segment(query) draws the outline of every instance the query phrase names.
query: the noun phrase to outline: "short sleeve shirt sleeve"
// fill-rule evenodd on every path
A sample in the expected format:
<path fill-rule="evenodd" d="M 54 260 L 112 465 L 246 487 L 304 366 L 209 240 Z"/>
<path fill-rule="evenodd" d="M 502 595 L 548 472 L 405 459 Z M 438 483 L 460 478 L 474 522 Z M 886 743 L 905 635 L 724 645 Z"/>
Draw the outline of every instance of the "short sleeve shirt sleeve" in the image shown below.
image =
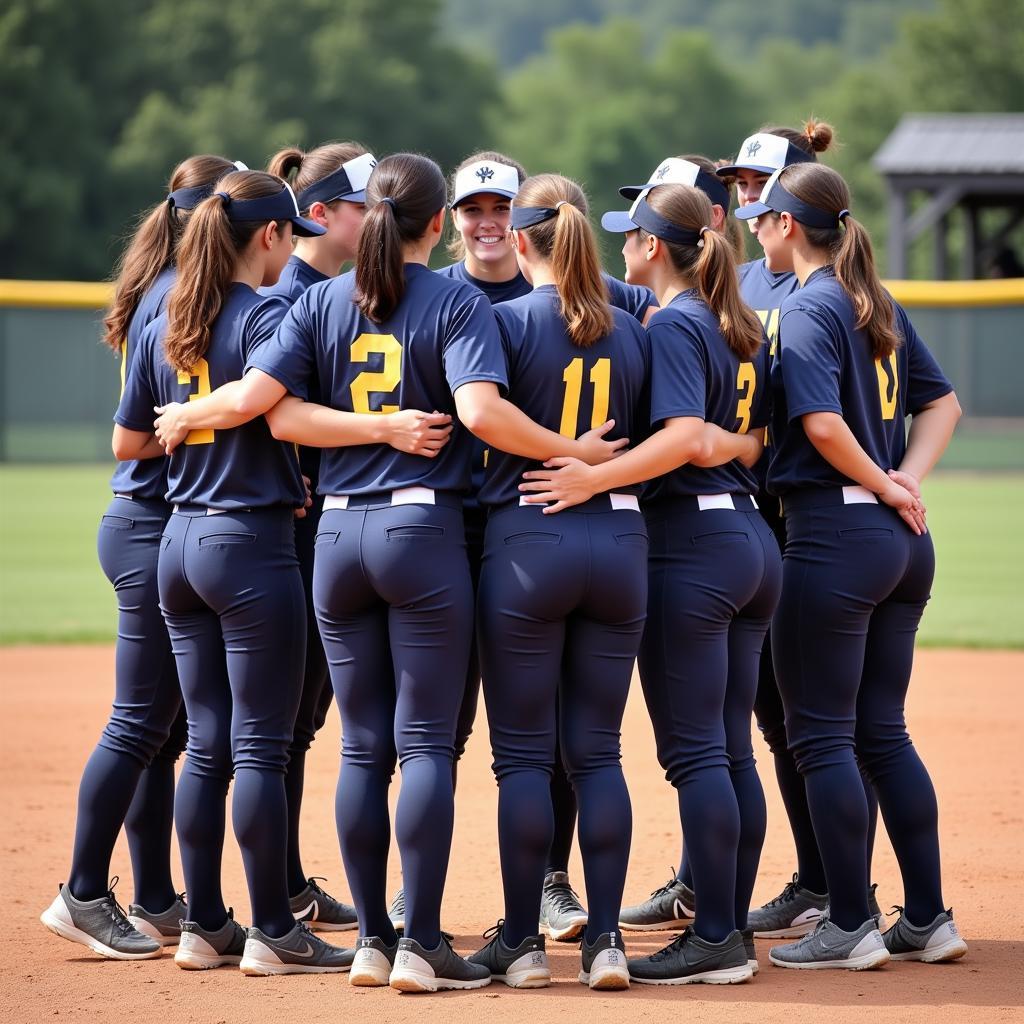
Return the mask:
<path fill-rule="evenodd" d="M 492 308 L 487 298 L 478 292 L 470 296 L 467 291 L 466 296 L 458 299 L 447 327 L 442 354 L 445 376 L 452 394 L 463 384 L 478 381 L 495 382 L 503 392 L 507 390 L 508 380 L 505 354 Z"/>
<path fill-rule="evenodd" d="M 257 369 L 274 378 L 291 393 L 305 401 L 309 401 L 309 383 L 315 372 L 316 362 L 315 328 L 309 306 L 304 296 L 289 309 L 286 302 L 278 300 L 266 309 L 261 308 L 247 355 L 246 370 Z"/>
<path fill-rule="evenodd" d="M 698 334 L 687 324 L 679 320 L 651 322 L 648 328 L 651 350 L 651 401 L 650 422 L 653 427 L 673 417 L 697 417 L 703 420 L 706 415 L 708 366 L 704 346 Z"/>
<path fill-rule="evenodd" d="M 834 334 L 818 316 L 807 310 L 798 307 L 783 312 L 779 329 L 779 355 L 790 421 L 810 413 L 825 412 L 842 413 L 840 373 L 841 363 L 838 341 Z"/>
<path fill-rule="evenodd" d="M 142 333 L 136 353 L 126 377 L 124 389 L 113 422 L 129 430 L 152 433 L 156 416 L 153 408 L 159 404 L 151 376 L 151 355 L 155 337 L 154 325 L 163 321 L 155 321 Z"/>

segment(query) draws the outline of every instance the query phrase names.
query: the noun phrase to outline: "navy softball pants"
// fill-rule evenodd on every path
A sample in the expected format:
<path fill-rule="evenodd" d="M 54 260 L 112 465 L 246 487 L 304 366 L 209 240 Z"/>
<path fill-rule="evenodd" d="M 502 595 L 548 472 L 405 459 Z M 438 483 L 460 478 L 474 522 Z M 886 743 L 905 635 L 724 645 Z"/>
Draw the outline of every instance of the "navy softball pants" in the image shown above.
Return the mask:
<path fill-rule="evenodd" d="M 478 634 L 495 775 L 499 786 L 498 830 L 505 905 L 504 941 L 513 947 L 537 930 L 544 876 L 554 829 L 551 782 L 559 730 L 563 762 L 579 803 L 579 834 L 589 909 L 588 940 L 616 929 L 631 840 L 631 805 L 621 767 L 620 744 L 621 722 L 645 617 L 647 580 L 647 532 L 639 510 L 611 510 L 608 496 L 597 496 L 585 505 L 548 517 L 538 508 L 513 506 L 490 514 L 478 601 Z"/>
<path fill-rule="evenodd" d="M 362 933 L 393 942 L 395 933 L 387 914 L 386 871 L 390 840 L 388 791 L 397 759 L 403 779 L 394 821 L 406 896 L 406 935 L 433 949 L 440 942 L 440 909 L 450 850 L 454 813 L 452 772 L 456 723 L 465 686 L 473 618 L 473 591 L 465 548 L 461 503 L 458 495 L 436 492 L 436 504 L 391 504 L 390 493 L 350 500 L 349 507 L 325 509 L 316 541 L 314 603 L 342 721 L 343 747 L 336 801 L 336 816 L 341 850 Z"/>
<path fill-rule="evenodd" d="M 254 925 L 273 937 L 281 937 L 295 925 L 289 908 L 286 876 L 287 814 L 285 776 L 300 693 L 305 652 L 305 604 L 295 548 L 292 509 L 279 507 L 207 515 L 205 509 L 189 505 L 169 517 L 159 561 L 160 598 L 176 661 L 188 718 L 188 746 L 175 800 L 175 818 L 189 901 L 189 919 L 208 929 L 221 928 L 227 916 L 221 886 L 226 794 L 234 774 L 232 818 L 245 869 Z"/>
<path fill-rule="evenodd" d="M 910 679 L 916 631 L 929 595 L 935 567 L 931 535 L 915 536 L 892 509 L 880 504 L 842 504 L 842 489 L 823 489 L 789 496 L 785 502 L 788 534 L 782 597 L 771 631 L 776 671 L 785 708 L 788 742 L 805 782 L 810 812 L 827 879 L 832 920 L 848 931 L 868 920 L 866 858 L 869 816 L 857 762 L 873 786 L 904 879 L 906 912 L 911 921 L 924 925 L 942 910 L 936 800 L 932 783 L 907 733 L 903 707 Z"/>
<path fill-rule="evenodd" d="M 84 770 L 79 790 L 75 841 L 69 885 L 76 899 L 95 899 L 107 892 L 111 854 L 121 827 L 125 826 L 132 863 L 136 903 L 157 913 L 172 905 L 175 895 L 170 872 L 170 848 L 173 819 L 174 765 L 185 745 L 185 732 L 180 689 L 166 628 L 160 613 L 157 586 L 157 564 L 161 536 L 171 508 L 163 500 L 114 497 L 101 520 L 97 545 L 101 567 L 113 585 L 118 601 L 118 637 L 115 654 L 115 694 L 111 715 Z"/>
<path fill-rule="evenodd" d="M 733 495 L 734 509 L 698 509 L 697 498 L 679 498 L 656 503 L 645 509 L 651 539 L 649 615 L 639 658 L 640 675 L 654 730 L 660 762 L 676 791 L 697 900 L 695 931 L 709 942 L 722 941 L 735 927 L 744 928 L 766 828 L 765 801 L 753 758 L 750 724 L 763 641 L 780 595 L 781 557 L 772 532 L 746 495 Z"/>

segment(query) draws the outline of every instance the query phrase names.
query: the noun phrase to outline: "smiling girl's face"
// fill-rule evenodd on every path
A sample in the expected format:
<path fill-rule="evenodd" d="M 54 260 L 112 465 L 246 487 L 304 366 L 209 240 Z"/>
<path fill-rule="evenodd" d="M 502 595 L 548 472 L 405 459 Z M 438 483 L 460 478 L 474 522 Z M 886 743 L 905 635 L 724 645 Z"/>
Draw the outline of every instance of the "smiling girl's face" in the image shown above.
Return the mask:
<path fill-rule="evenodd" d="M 469 197 L 452 211 L 454 222 L 463 240 L 468 259 L 482 265 L 492 265 L 511 259 L 513 251 L 508 236 L 511 206 L 511 199 L 496 194 L 480 193 Z"/>

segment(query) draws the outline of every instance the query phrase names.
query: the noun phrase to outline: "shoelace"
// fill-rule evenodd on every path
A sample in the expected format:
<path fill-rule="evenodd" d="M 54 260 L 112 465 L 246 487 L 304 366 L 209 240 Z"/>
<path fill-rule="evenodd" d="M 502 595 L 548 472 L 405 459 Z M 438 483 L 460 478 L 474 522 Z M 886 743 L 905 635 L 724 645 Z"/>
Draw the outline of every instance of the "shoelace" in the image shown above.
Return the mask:
<path fill-rule="evenodd" d="M 828 908 L 821 915 L 814 929 L 797 941 L 796 946 L 801 947 L 810 943 L 815 936 L 826 927 L 830 920 Z"/>
<path fill-rule="evenodd" d="M 554 905 L 559 912 L 566 912 L 576 910 L 580 905 L 578 896 L 568 883 L 553 883 L 544 886 L 545 895 Z"/>
<path fill-rule="evenodd" d="M 318 885 L 318 881 L 327 881 L 328 879 L 324 876 L 310 876 L 307 880 L 307 884 L 314 892 L 323 897 L 334 902 L 338 902 L 335 898 L 324 890 L 324 888 Z"/>
<path fill-rule="evenodd" d="M 692 928 L 688 926 L 684 931 L 665 947 L 651 955 L 649 959 L 653 962 L 660 962 L 665 959 L 671 954 L 682 948 L 689 936 Z"/>
<path fill-rule="evenodd" d="M 670 869 L 672 873 L 668 882 L 654 890 L 650 895 L 649 900 L 654 900 L 663 895 L 668 894 L 671 889 L 678 881 L 676 869 L 672 866 Z"/>
<path fill-rule="evenodd" d="M 119 880 L 119 876 L 114 876 L 108 884 L 107 898 L 109 902 L 107 908 L 116 929 L 123 935 L 131 934 L 136 930 L 128 920 L 125 910 L 119 903 L 113 891 Z"/>
<path fill-rule="evenodd" d="M 397 892 L 393 900 L 389 913 L 389 915 L 401 914 L 405 914 L 405 901 L 404 888 Z"/>
<path fill-rule="evenodd" d="M 765 909 L 783 904 L 783 903 L 790 902 L 796 898 L 796 887 L 798 883 L 798 875 L 794 874 L 792 879 L 778 896 L 768 901 L 766 904 L 762 905 L 762 909 Z"/>
<path fill-rule="evenodd" d="M 486 939 L 492 939 L 500 934 L 506 919 L 499 919 L 493 927 L 487 929 L 483 934 L 482 937 Z"/>
<path fill-rule="evenodd" d="M 896 914 L 903 915 L 905 907 L 898 905 L 893 905 L 890 911 L 886 913 L 886 916 L 890 917 Z"/>

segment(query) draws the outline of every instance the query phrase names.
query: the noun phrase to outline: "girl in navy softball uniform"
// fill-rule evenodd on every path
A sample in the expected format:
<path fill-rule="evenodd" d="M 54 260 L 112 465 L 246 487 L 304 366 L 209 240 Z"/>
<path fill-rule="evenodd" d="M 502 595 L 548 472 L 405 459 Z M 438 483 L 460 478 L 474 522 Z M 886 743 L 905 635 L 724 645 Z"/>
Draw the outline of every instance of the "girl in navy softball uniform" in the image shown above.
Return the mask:
<path fill-rule="evenodd" d="M 594 478 L 632 482 L 649 480 L 642 499 L 650 540 L 648 619 L 640 649 L 640 674 L 657 741 L 659 759 L 676 790 L 699 892 L 694 927 L 655 956 L 630 960 L 631 979 L 644 983 L 739 982 L 752 976 L 751 955 L 742 935 L 765 828 L 764 800 L 752 758 L 749 726 L 761 644 L 778 596 L 781 569 L 778 549 L 752 498 L 756 479 L 739 455 L 753 463 L 762 446 L 748 431 L 766 423 L 767 355 L 758 321 L 739 299 L 732 245 L 707 225 L 713 214 L 710 198 L 696 186 L 669 184 L 643 190 L 629 213 L 632 226 L 623 249 L 629 278 L 652 285 L 662 307 L 649 321 L 652 367 L 650 423 L 657 430 L 647 442 L 596 472 L 570 466 L 565 484 L 556 476 L 548 496 L 559 497 L 581 476 L 586 495 Z"/>
<path fill-rule="evenodd" d="M 115 494 L 100 523 L 98 546 L 101 567 L 113 585 L 118 599 L 118 638 L 115 653 L 115 696 L 111 717 L 83 773 L 79 791 L 75 843 L 69 880 L 42 919 L 49 929 L 114 959 L 131 959 L 159 956 L 163 945 L 175 945 L 186 910 L 171 881 L 170 852 L 174 797 L 174 765 L 186 743 L 186 723 L 170 642 L 160 610 L 157 589 L 158 544 L 171 508 L 166 501 L 166 459 L 160 450 L 152 458 L 119 462 L 110 484 Z M 211 192 L 215 181 L 235 165 L 219 156 L 194 156 L 181 163 L 172 174 L 167 197 L 144 218 L 124 254 L 113 304 L 104 321 L 106 343 L 121 355 L 122 389 L 144 328 L 162 312 L 175 279 L 174 252 L 188 213 Z M 132 863 L 135 896 L 126 918 L 108 886 L 111 853 L 123 823 Z"/>
<path fill-rule="evenodd" d="M 337 276 L 344 263 L 354 260 L 365 207 L 365 184 L 377 160 L 358 142 L 340 142 L 323 145 L 308 152 L 292 147 L 279 151 L 268 163 L 268 172 L 292 183 L 301 215 L 326 229 L 322 236 L 299 238 L 277 283 L 259 290 L 262 295 L 279 295 L 292 304 L 309 287 Z M 334 898 L 304 871 L 300 849 L 300 823 L 306 755 L 318 730 L 323 726 L 333 699 L 325 656 L 312 605 L 312 582 L 314 541 L 319 521 L 319 505 L 314 503 L 305 517 L 295 520 L 296 548 L 306 596 L 307 612 L 306 656 L 302 691 L 285 781 L 288 806 L 288 883 L 292 913 L 315 930 L 347 930 L 357 928 L 355 907 Z M 321 450 L 303 445 L 299 450 L 300 466 L 312 492 L 316 492 Z"/>
<path fill-rule="evenodd" d="M 579 803 L 579 831 L 590 911 L 583 935 L 581 981 L 597 989 L 628 988 L 625 952 L 616 924 L 629 854 L 631 810 L 620 761 L 620 726 L 646 608 L 646 535 L 635 490 L 603 495 L 555 522 L 520 500 L 520 474 L 536 462 L 493 449 L 480 499 L 489 512 L 478 604 L 478 629 L 495 774 L 499 784 L 498 822 L 505 910 L 489 944 L 470 958 L 513 987 L 538 987 L 550 981 L 542 937 L 536 933 L 556 822 L 550 782 L 555 762 L 562 761 Z M 523 183 L 512 209 L 513 238 L 519 262 L 533 285 L 530 295 L 495 306 L 508 372 L 510 400 L 537 422 L 570 438 L 614 418 L 614 436 L 624 439 L 644 430 L 650 367 L 646 335 L 634 316 L 609 306 L 582 189 L 557 175 L 540 175 Z"/>
<path fill-rule="evenodd" d="M 961 411 L 951 387 L 903 311 L 883 289 L 876 274 L 868 233 L 850 213 L 850 195 L 844 180 L 828 167 L 802 162 L 773 173 L 757 202 L 739 211 L 740 218 L 755 218 L 769 270 L 793 270 L 802 287 L 782 304 L 776 358 L 772 367 L 773 445 L 768 488 L 781 497 L 788 530 L 782 598 L 772 628 L 775 668 L 785 709 L 787 738 L 803 779 L 828 886 L 829 907 L 813 934 L 771 951 L 772 962 L 782 967 L 866 969 L 894 957 L 932 961 L 957 958 L 967 950 L 942 899 L 935 793 L 930 779 L 907 734 L 904 712 L 916 631 L 927 601 L 934 572 L 934 554 L 918 484 L 943 453 Z M 859 781 L 858 762 L 874 787 L 905 885 L 905 907 L 896 925 L 882 937 L 867 902 L 868 805 Z M 905 416 L 914 417 L 907 443 Z"/>
<path fill-rule="evenodd" d="M 248 975 L 346 971 L 353 953 L 325 944 L 294 919 L 289 905 L 286 872 L 287 809 L 284 780 L 300 692 L 305 649 L 305 607 L 294 541 L 293 515 L 304 510 L 306 495 L 294 448 L 275 440 L 263 420 L 235 428 L 194 431 L 170 454 L 167 497 L 175 506 L 164 533 L 158 568 L 161 605 L 171 637 L 189 721 L 189 738 L 185 766 L 177 789 L 175 816 L 190 905 L 175 961 L 184 969 L 236 964 Z M 193 214 L 179 249 L 178 280 L 169 297 L 167 313 L 145 332 L 118 413 L 120 455 L 159 443 L 145 427 L 151 411 L 238 378 L 246 362 L 271 337 L 289 304 L 279 297 L 261 298 L 254 289 L 275 282 L 291 251 L 292 233 L 320 234 L 324 228 L 300 218 L 293 193 L 278 177 L 248 170 L 227 175 Z M 254 924 L 246 932 L 235 923 L 221 896 L 221 868 L 227 789 L 234 776 L 232 818 L 245 869 Z"/>

